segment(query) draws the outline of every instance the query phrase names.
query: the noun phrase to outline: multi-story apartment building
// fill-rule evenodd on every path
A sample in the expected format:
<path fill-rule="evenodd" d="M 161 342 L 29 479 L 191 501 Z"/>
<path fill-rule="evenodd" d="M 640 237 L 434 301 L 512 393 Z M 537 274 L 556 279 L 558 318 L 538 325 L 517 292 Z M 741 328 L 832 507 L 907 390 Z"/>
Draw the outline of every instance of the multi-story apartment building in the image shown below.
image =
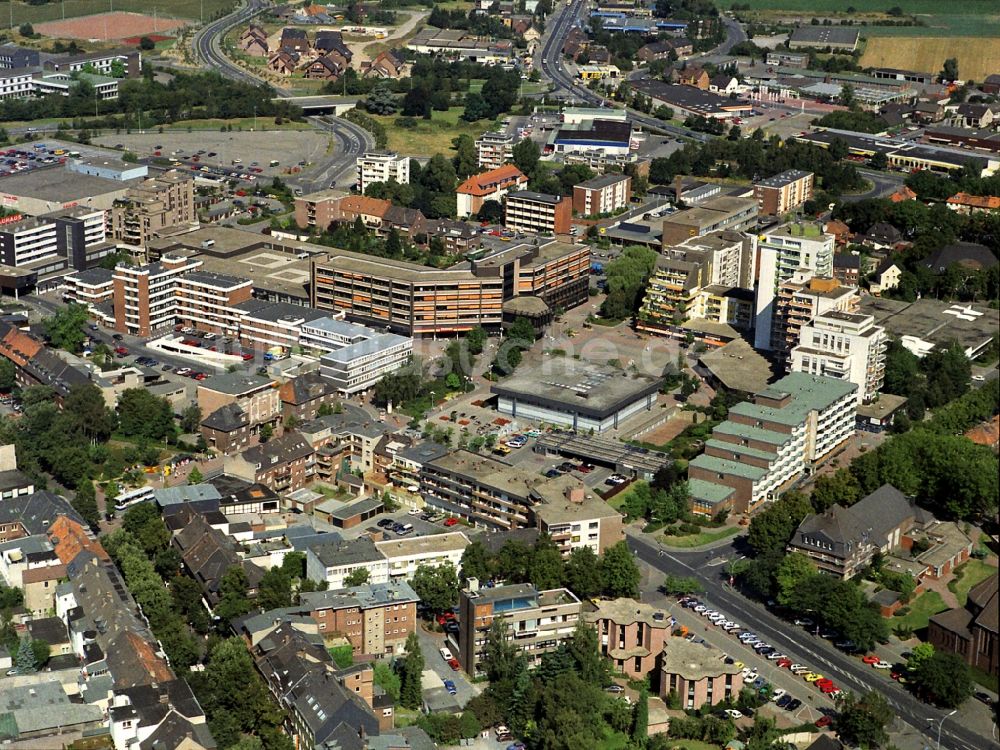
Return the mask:
<path fill-rule="evenodd" d="M 65 256 L 60 256 L 57 237 L 57 228 L 54 221 L 41 218 L 27 218 L 14 217 L 20 220 L 0 223 L 0 259 L 4 265 L 22 268 L 36 268 L 58 260 L 60 266 L 65 267 Z"/>
<path fill-rule="evenodd" d="M 749 513 L 774 498 L 795 479 L 828 457 L 853 434 L 857 408 L 857 386 L 851 382 L 793 372 L 755 395 L 752 400 L 735 405 L 730 411 L 728 419 L 715 428 L 702 454 L 691 461 L 688 475 L 694 513 L 714 515 L 725 509 L 737 513 Z"/>
<path fill-rule="evenodd" d="M 114 297 L 114 290 L 113 271 L 99 267 L 76 272 L 63 278 L 65 286 L 63 293 L 65 299 L 89 306 L 112 301 Z"/>
<path fill-rule="evenodd" d="M 303 229 L 310 229 L 314 228 L 322 231 L 326 230 L 333 222 L 341 219 L 340 204 L 342 199 L 348 195 L 344 190 L 331 189 L 296 197 L 294 207 L 294 216 L 297 226 Z"/>
<path fill-rule="evenodd" d="M 349 640 L 356 654 L 373 655 L 393 654 L 401 651 L 409 634 L 415 631 L 417 624 L 416 605 L 420 598 L 404 580 L 386 583 L 368 584 L 342 589 L 302 593 L 299 607 L 308 613 L 317 623 L 320 634 L 325 636 L 342 635 Z"/>
<path fill-rule="evenodd" d="M 386 540 L 374 542 L 376 549 L 387 559 L 389 580 L 398 581 L 411 581 L 419 566 L 438 567 L 449 563 L 458 572 L 463 552 L 470 542 L 467 536 L 462 532 L 450 532 L 442 534 Z"/>
<path fill-rule="evenodd" d="M 671 628 L 674 621 L 669 612 L 629 598 L 619 598 L 612 600 L 602 600 L 595 611 L 584 613 L 584 620 L 595 627 L 599 636 L 601 653 L 611 659 L 617 672 L 621 672 L 636 680 L 643 680 L 650 674 L 654 682 L 659 678 L 664 647 L 671 636 Z"/>
<path fill-rule="evenodd" d="M 756 201 L 750 198 L 721 196 L 701 202 L 695 207 L 673 213 L 663 220 L 662 243 L 664 249 L 681 243 L 689 239 L 725 230 L 740 232 L 755 226 L 758 213 Z"/>
<path fill-rule="evenodd" d="M 540 244 L 522 243 L 485 255 L 459 267 L 441 270 L 403 261 L 389 260 L 342 251 L 333 252 L 312 262 L 312 305 L 318 309 L 342 312 L 353 320 L 410 335 L 431 335 L 466 331 L 478 325 L 497 331 L 503 322 L 503 302 L 515 296 L 528 294 L 539 297 L 549 306 L 569 308 L 586 301 L 590 262 L 589 249 L 586 245 L 551 241 Z"/>
<path fill-rule="evenodd" d="M 798 273 L 806 276 L 833 277 L 834 235 L 824 233 L 821 225 L 809 223 L 794 223 L 785 225 L 761 234 L 758 243 L 758 280 L 755 304 L 755 349 L 770 350 L 776 299 L 780 286 L 791 279 Z"/>
<path fill-rule="evenodd" d="M 564 588 L 539 591 L 531 584 L 518 584 L 480 589 L 478 580 L 471 578 L 460 595 L 459 609 L 458 658 L 465 671 L 471 676 L 479 676 L 488 632 L 494 619 L 503 618 L 511 640 L 526 658 L 530 667 L 537 666 L 543 654 L 555 650 L 562 643 L 570 638 L 581 616 L 582 604 L 572 592 Z"/>
<path fill-rule="evenodd" d="M 249 419 L 252 424 L 257 425 L 269 424 L 276 426 L 281 417 L 281 404 L 278 385 L 274 380 L 260 375 L 243 372 L 233 372 L 215 375 L 199 383 L 197 390 L 197 403 L 203 415 L 207 416 L 228 405 L 236 405 Z"/>
<path fill-rule="evenodd" d="M 753 302 L 751 289 L 753 282 L 756 239 L 728 230 L 690 239 L 667 250 L 659 257 L 648 283 L 645 297 L 637 319 L 637 326 L 642 330 L 658 333 L 683 334 L 682 322 L 689 320 L 707 320 L 743 329 L 751 329 L 753 321 Z"/>
<path fill-rule="evenodd" d="M 491 170 L 497 169 L 513 158 L 513 150 L 516 140 L 513 135 L 501 132 L 486 132 L 475 141 L 479 168 Z"/>
<path fill-rule="evenodd" d="M 624 538 L 621 514 L 601 499 L 594 496 L 575 478 L 565 475 L 534 487 L 534 494 L 538 501 L 533 507 L 534 517 L 539 531 L 550 536 L 565 557 L 574 550 L 586 547 L 598 555 Z"/>
<path fill-rule="evenodd" d="M 813 193 L 814 177 L 813 173 L 800 170 L 789 170 L 754 183 L 754 196 L 757 201 L 760 214 L 771 216 L 780 216 L 794 210 L 812 198 Z"/>
<path fill-rule="evenodd" d="M 268 442 L 256 445 L 235 456 L 227 456 L 224 465 L 224 472 L 253 483 L 261 484 L 280 494 L 288 494 L 303 488 L 312 481 L 315 474 L 315 452 L 310 444 L 297 431 L 287 431 L 278 437 L 271 438 Z"/>
<path fill-rule="evenodd" d="M 345 588 L 345 579 L 359 569 L 368 570 L 368 584 L 385 584 L 389 582 L 388 564 L 384 555 L 378 551 L 370 537 L 364 535 L 355 539 L 314 544 L 306 549 L 306 568 L 308 577 L 318 583 L 326 580 L 331 590 Z"/>
<path fill-rule="evenodd" d="M 799 342 L 790 352 L 790 367 L 792 372 L 801 372 L 846 380 L 858 386 L 857 396 L 859 403 L 869 403 L 877 397 L 884 380 L 887 339 L 884 327 L 875 325 L 874 316 L 833 310 L 815 316 L 813 320 L 801 328 Z"/>
<path fill-rule="evenodd" d="M 532 493 L 534 479 L 506 464 L 489 457 L 463 450 L 459 450 L 424 463 L 421 471 L 420 491 L 427 505 L 464 519 L 474 525 L 499 530 L 533 526 L 532 506 L 537 502 Z"/>
<path fill-rule="evenodd" d="M 520 190 L 527 186 L 528 178 L 513 164 L 503 164 L 495 169 L 470 176 L 456 188 L 457 216 L 466 217 L 477 213 L 487 201 L 501 202 L 510 192 Z"/>
<path fill-rule="evenodd" d="M 285 352 L 289 352 L 301 345 L 303 327 L 312 322 L 326 317 L 324 313 L 307 307 L 280 302 L 274 303 L 252 298 L 237 305 L 236 309 L 239 317 L 239 335 L 241 346 L 257 350 L 267 350 L 278 346 Z"/>
<path fill-rule="evenodd" d="M 177 256 L 164 256 L 161 261 L 141 266 L 119 264 L 114 271 L 114 306 L 115 330 L 139 336 L 149 336 L 154 332 L 172 327 L 176 321 L 176 297 L 177 281 L 182 275 L 199 267 L 201 262 Z"/>
<path fill-rule="evenodd" d="M 519 191 L 506 194 L 504 221 L 506 228 L 516 231 L 540 233 L 566 234 L 570 232 L 572 215 L 572 202 L 570 198 L 531 191 Z"/>
<path fill-rule="evenodd" d="M 94 266 L 104 257 L 117 251 L 114 244 L 107 241 L 106 225 L 107 221 L 106 211 L 80 206 L 61 210 L 42 217 L 54 220 L 57 228 L 57 240 L 60 254 L 66 257 L 68 266 L 80 271 Z"/>
<path fill-rule="evenodd" d="M 34 70 L 23 69 L 7 69 L 0 72 L 0 100 L 24 98 L 32 96 L 35 91 Z"/>
<path fill-rule="evenodd" d="M 176 319 L 178 324 L 228 336 L 236 336 L 240 331 L 241 318 L 237 305 L 250 299 L 253 292 L 252 280 L 194 269 L 176 278 Z"/>
<path fill-rule="evenodd" d="M 573 191 L 573 210 L 578 214 L 585 216 L 611 214 L 627 207 L 631 194 L 631 176 L 620 174 L 608 173 L 574 186 Z"/>
<path fill-rule="evenodd" d="M 390 151 L 369 151 L 358 157 L 356 162 L 357 176 L 356 186 L 359 192 L 363 194 L 369 185 L 378 182 L 387 182 L 391 180 L 401 184 L 408 184 L 410 180 L 409 157 Z"/>
<path fill-rule="evenodd" d="M 860 299 L 856 288 L 841 286 L 836 279 L 811 277 L 807 273 L 798 273 L 790 280 L 781 284 L 773 304 L 773 310 L 770 349 L 785 356 L 800 342 L 802 327 L 818 315 L 833 311 L 852 312 L 857 310 Z"/>
<path fill-rule="evenodd" d="M 110 230 L 114 240 L 136 247 L 144 248 L 154 234 L 162 230 L 183 225 L 197 225 L 197 217 L 194 204 L 193 179 L 177 171 L 171 171 L 145 181 L 139 186 L 129 189 L 124 198 L 115 202 L 110 213 Z"/>

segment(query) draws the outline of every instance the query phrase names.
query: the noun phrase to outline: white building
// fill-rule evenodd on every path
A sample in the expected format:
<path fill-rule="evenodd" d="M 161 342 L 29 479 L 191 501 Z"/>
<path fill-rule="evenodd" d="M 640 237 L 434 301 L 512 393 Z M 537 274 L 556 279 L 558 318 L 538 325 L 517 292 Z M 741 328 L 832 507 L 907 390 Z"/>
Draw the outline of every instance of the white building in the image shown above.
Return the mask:
<path fill-rule="evenodd" d="M 390 579 L 411 581 L 420 565 L 435 567 L 450 563 L 457 572 L 460 567 L 460 563 L 463 552 L 470 542 L 467 536 L 462 532 L 451 532 L 442 534 L 388 540 L 375 543 L 376 549 L 384 555 L 387 562 Z"/>
<path fill-rule="evenodd" d="M 35 90 L 33 76 L 31 69 L 16 69 L 14 70 L 6 70 L 0 73 L 0 99 L 21 98 L 32 96 Z"/>
<path fill-rule="evenodd" d="M 887 338 L 883 327 L 875 325 L 874 316 L 831 311 L 817 317 L 801 329 L 800 344 L 791 350 L 791 371 L 824 376 L 852 382 L 858 386 L 857 397 L 858 403 L 868 403 L 875 399 L 884 381 L 885 357 Z"/>
<path fill-rule="evenodd" d="M 401 184 L 408 184 L 410 180 L 409 157 L 401 155 L 395 152 L 381 151 L 370 151 L 357 158 L 356 164 L 357 172 L 357 188 L 362 195 L 370 184 L 378 182 L 387 182 L 392 179 Z"/>
<path fill-rule="evenodd" d="M 489 170 L 496 169 L 512 159 L 515 140 L 513 135 L 501 132 L 486 132 L 475 141 L 479 167 Z"/>
<path fill-rule="evenodd" d="M 329 317 L 325 317 L 305 323 L 301 326 L 300 342 L 303 348 L 325 352 L 320 359 L 320 372 L 323 377 L 332 381 L 341 393 L 350 394 L 364 390 L 372 386 L 383 376 L 404 366 L 412 356 L 413 342 L 412 338 L 390 333 L 381 332 L 359 325 Z"/>
<path fill-rule="evenodd" d="M 758 257 L 759 280 L 756 292 L 755 307 L 756 328 L 754 346 L 758 349 L 770 350 L 772 325 L 778 288 L 798 272 L 808 272 L 809 276 L 833 277 L 834 235 L 824 233 L 819 225 L 795 223 L 784 225 L 759 236 Z"/>
<path fill-rule="evenodd" d="M 0 226 L 0 258 L 5 265 L 20 267 L 41 263 L 47 260 L 56 258 L 59 254 L 56 225 L 53 221 L 43 219 L 29 218 Z"/>
<path fill-rule="evenodd" d="M 331 590 L 347 588 L 346 579 L 356 570 L 368 570 L 368 584 L 389 583 L 388 562 L 384 555 L 378 551 L 370 538 L 363 536 L 351 541 L 314 544 L 306 550 L 306 569 L 307 577 L 316 582 L 327 581 Z"/>

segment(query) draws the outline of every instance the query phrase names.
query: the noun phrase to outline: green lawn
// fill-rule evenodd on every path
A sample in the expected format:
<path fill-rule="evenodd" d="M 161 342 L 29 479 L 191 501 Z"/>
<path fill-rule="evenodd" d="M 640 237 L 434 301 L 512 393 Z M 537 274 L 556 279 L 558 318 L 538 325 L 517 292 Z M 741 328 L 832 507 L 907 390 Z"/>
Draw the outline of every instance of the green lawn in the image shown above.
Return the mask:
<path fill-rule="evenodd" d="M 719 750 L 719 746 L 709 743 L 701 741 L 689 739 L 679 739 L 672 741 L 670 747 L 674 750 Z"/>
<path fill-rule="evenodd" d="M 305 122 L 294 122 L 285 120 L 279 125 L 275 124 L 275 118 L 260 116 L 256 118 L 251 117 L 227 119 L 196 119 L 181 121 L 163 125 L 164 130 L 213 130 L 218 131 L 220 127 L 227 125 L 247 131 L 253 129 L 256 121 L 257 130 L 263 131 L 278 130 L 312 130 L 311 126 Z"/>
<path fill-rule="evenodd" d="M 974 586 L 997 572 L 997 568 L 975 559 L 971 559 L 956 569 L 956 578 L 948 584 L 949 590 L 956 594 L 960 604 L 964 606 L 970 589 Z"/>
<path fill-rule="evenodd" d="M 174 0 L 117 0 L 113 5 L 114 11 L 132 12 L 153 15 L 155 9 L 157 16 L 199 20 L 203 6 L 205 20 L 212 19 L 236 6 L 236 0 Z M 112 9 L 112 4 L 105 0 L 64 0 L 58 3 L 54 2 L 41 5 L 32 5 L 22 2 L 13 2 L 13 18 L 15 26 L 25 22 L 35 23 L 70 18 L 108 12 Z M 0 15 L 6 24 L 10 22 L 10 2 L 2 2 L 0 6 Z"/>
<path fill-rule="evenodd" d="M 401 115 L 375 116 L 386 128 L 388 135 L 388 149 L 408 155 L 425 157 L 439 153 L 449 156 L 452 150 L 452 140 L 464 133 L 477 138 L 485 131 L 495 129 L 497 123 L 485 120 L 469 123 L 461 119 L 461 115 L 464 111 L 464 107 L 452 107 L 445 111 L 433 111 L 431 121 L 415 117 L 416 125 L 411 128 L 399 127 L 395 122 Z"/>
<path fill-rule="evenodd" d="M 744 527 L 735 526 L 715 529 L 707 529 L 698 534 L 683 536 L 663 536 L 663 542 L 666 546 L 681 548 L 690 548 L 702 546 L 740 533 Z"/>
<path fill-rule="evenodd" d="M 882 13 L 892 5 L 882 0 L 796 0 L 740 0 L 740 5 L 749 7 L 754 10 L 795 11 L 813 12 L 817 14 L 842 13 L 846 15 L 846 8 L 851 5 L 860 13 Z M 944 4 L 939 0 L 908 0 L 899 4 L 907 15 L 937 15 L 946 10 L 951 15 L 978 15 L 986 13 L 990 6 L 990 0 L 949 0 Z"/>
<path fill-rule="evenodd" d="M 916 631 L 926 628 L 930 616 L 948 609 L 940 595 L 935 591 L 926 591 L 911 602 L 909 606 L 909 612 L 903 617 L 895 616 L 890 619 L 889 624 L 890 628 L 904 626 Z"/>

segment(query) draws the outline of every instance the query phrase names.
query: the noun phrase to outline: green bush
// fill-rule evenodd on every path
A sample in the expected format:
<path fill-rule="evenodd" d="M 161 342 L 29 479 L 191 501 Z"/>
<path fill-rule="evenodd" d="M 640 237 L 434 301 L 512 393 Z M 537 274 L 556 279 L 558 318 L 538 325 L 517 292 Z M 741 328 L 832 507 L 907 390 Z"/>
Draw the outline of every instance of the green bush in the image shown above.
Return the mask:
<path fill-rule="evenodd" d="M 645 525 L 642 529 L 643 533 L 652 533 L 657 531 L 664 526 L 663 522 L 652 522 Z"/>

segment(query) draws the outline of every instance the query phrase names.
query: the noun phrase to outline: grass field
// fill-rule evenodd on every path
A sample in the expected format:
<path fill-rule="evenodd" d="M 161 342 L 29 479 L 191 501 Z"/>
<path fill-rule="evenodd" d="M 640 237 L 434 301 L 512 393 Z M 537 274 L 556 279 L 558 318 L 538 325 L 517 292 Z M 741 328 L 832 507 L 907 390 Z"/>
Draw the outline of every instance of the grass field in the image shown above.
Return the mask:
<path fill-rule="evenodd" d="M 743 527 L 733 526 L 707 530 L 694 535 L 680 536 L 663 536 L 663 544 L 667 546 L 679 548 L 690 548 L 699 547 L 737 534 L 743 531 Z"/>
<path fill-rule="evenodd" d="M 203 6 L 205 21 L 214 18 L 222 12 L 231 10 L 236 4 L 236 0 L 202 0 L 181 0 L 118 0 L 112 4 L 115 11 L 126 11 L 151 14 L 155 11 L 158 16 L 191 19 L 196 20 L 200 19 Z M 110 0 L 64 0 L 64 2 L 53 2 L 43 5 L 31 5 L 21 2 L 13 2 L 13 25 L 17 26 L 25 22 L 34 23 L 63 19 L 65 10 L 65 18 L 84 16 L 111 11 L 112 7 Z M 5 25 L 11 22 L 11 2 L 0 2 L 0 18 Z"/>
<path fill-rule="evenodd" d="M 970 559 L 956 570 L 956 578 L 947 587 L 955 594 L 961 605 L 965 605 L 969 590 L 974 586 L 997 572 L 997 568 L 975 559 Z"/>
<path fill-rule="evenodd" d="M 232 125 L 233 128 L 248 131 L 254 128 L 255 121 L 253 117 L 248 118 L 220 119 L 197 119 L 182 121 L 165 125 L 163 127 L 165 131 L 204 130 L 211 130 L 218 131 L 223 125 Z M 256 117 L 257 130 L 261 131 L 282 130 L 313 130 L 309 123 L 285 121 L 280 125 L 276 125 L 273 117 Z"/>
<path fill-rule="evenodd" d="M 927 627 L 929 617 L 933 615 L 948 609 L 941 596 L 936 591 L 930 590 L 920 595 L 910 603 L 908 613 L 901 617 L 895 616 L 889 619 L 889 627 L 894 628 L 902 626 L 909 627 L 916 632 Z"/>
<path fill-rule="evenodd" d="M 433 111 L 430 122 L 417 117 L 415 128 L 399 128 L 394 122 L 400 115 L 375 116 L 386 128 L 388 135 L 388 149 L 412 156 L 429 156 L 439 153 L 450 155 L 452 148 L 452 140 L 464 132 L 477 139 L 484 131 L 495 128 L 495 123 L 484 121 L 469 123 L 459 119 L 465 108 L 453 107 L 446 111 Z"/>
<path fill-rule="evenodd" d="M 988 75 L 1000 69 L 1000 45 L 996 38 L 962 37 L 876 37 L 867 40 L 865 51 L 860 62 L 863 67 L 882 66 L 933 72 L 940 71 L 946 58 L 954 57 L 958 60 L 959 74 L 962 79 L 981 81 Z M 1000 37 L 1000 26 L 996 34 Z"/>

